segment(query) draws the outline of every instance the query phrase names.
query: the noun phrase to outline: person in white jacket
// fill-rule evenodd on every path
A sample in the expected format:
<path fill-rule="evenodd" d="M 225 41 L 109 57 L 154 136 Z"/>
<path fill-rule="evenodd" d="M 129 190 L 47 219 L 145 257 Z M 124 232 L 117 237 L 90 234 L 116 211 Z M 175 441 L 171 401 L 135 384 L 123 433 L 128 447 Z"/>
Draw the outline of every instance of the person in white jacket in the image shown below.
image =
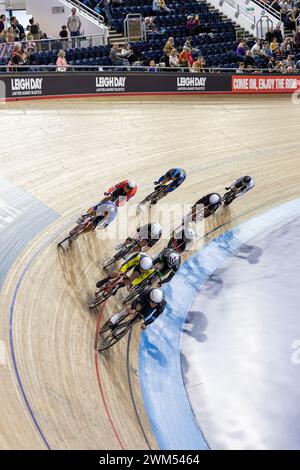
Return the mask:
<path fill-rule="evenodd" d="M 235 197 L 238 197 L 242 196 L 252 189 L 255 185 L 255 183 L 254 179 L 250 176 L 242 176 L 234 181 L 231 185 L 226 187 L 225 189 L 227 190 L 231 190 L 235 192 Z"/>

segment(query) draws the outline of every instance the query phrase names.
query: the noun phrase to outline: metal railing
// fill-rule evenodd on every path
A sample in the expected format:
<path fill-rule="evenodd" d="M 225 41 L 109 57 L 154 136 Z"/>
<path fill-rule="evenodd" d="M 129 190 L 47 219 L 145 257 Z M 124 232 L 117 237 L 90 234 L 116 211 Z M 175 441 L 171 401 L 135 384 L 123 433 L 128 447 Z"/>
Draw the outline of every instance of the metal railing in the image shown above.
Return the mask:
<path fill-rule="evenodd" d="M 240 4 L 233 0 L 219 0 L 219 4 L 221 7 L 224 3 L 233 9 L 235 13 L 234 14 L 235 18 L 238 19 L 240 15 L 247 19 L 247 20 L 250 24 L 251 29 L 254 30 L 256 26 L 256 22 L 255 15 L 248 11 L 240 5 Z"/>
<path fill-rule="evenodd" d="M 101 24 L 103 24 L 105 20 L 103 16 L 102 15 L 81 2 L 82 1 L 76 0 L 63 0 L 66 4 L 70 4 L 73 7 L 77 8 L 79 12 L 83 12 L 87 14 L 97 21 Z"/>
<path fill-rule="evenodd" d="M 262 15 L 258 22 L 257 21 L 256 30 L 256 37 L 259 39 L 264 39 L 266 34 L 269 29 L 269 28 L 273 27 L 273 22 L 269 17 L 268 15 Z"/>
<path fill-rule="evenodd" d="M 57 73 L 59 74 L 69 72 L 75 73 L 78 72 L 109 72 L 111 73 L 122 72 L 120 73 L 129 72 L 135 73 L 140 72 L 163 72 L 170 73 L 174 72 L 181 73 L 190 73 L 190 75 L 208 73 L 218 73 L 249 74 L 259 74 L 266 73 L 271 75 L 274 74 L 292 74 L 296 75 L 300 74 L 300 69 L 293 69 L 292 73 L 284 69 L 275 69 L 271 70 L 266 68 L 239 69 L 238 64 L 235 68 L 229 67 L 206 67 L 202 70 L 198 71 L 189 67 L 173 67 L 157 66 L 153 67 L 147 66 L 129 66 L 125 65 L 121 66 L 98 66 L 92 65 L 88 66 L 74 65 L 66 67 L 66 71 L 62 71 L 65 66 L 47 65 L 39 65 L 35 66 L 21 65 L 17 66 L 13 65 L 0 66 L 0 72 L 11 73 L 18 75 L 23 72 L 27 74 L 44 72 L 51 73 Z"/>
<path fill-rule="evenodd" d="M 46 52 L 61 49 L 65 50 L 76 47 L 83 48 L 91 46 L 96 46 L 105 45 L 108 43 L 105 34 L 102 34 L 86 36 L 82 35 L 77 37 L 67 38 L 62 38 L 35 40 L 29 40 L 18 42 L 17 43 L 22 45 L 25 48 L 32 46 L 32 52 Z M 0 43 L 0 59 L 5 57 L 9 57 L 17 42 L 12 43 Z"/>
<path fill-rule="evenodd" d="M 252 2 L 257 4 L 259 6 L 265 11 L 269 13 L 275 17 L 279 20 L 281 20 L 281 13 L 276 10 L 268 4 L 262 0 L 245 0 L 245 3 L 248 4 Z"/>
<path fill-rule="evenodd" d="M 141 14 L 139 13 L 135 13 L 131 14 L 127 14 L 127 15 L 124 21 L 124 33 L 125 37 L 128 42 L 133 41 L 141 41 L 146 40 L 146 31 L 145 27 L 143 23 L 143 18 Z"/>

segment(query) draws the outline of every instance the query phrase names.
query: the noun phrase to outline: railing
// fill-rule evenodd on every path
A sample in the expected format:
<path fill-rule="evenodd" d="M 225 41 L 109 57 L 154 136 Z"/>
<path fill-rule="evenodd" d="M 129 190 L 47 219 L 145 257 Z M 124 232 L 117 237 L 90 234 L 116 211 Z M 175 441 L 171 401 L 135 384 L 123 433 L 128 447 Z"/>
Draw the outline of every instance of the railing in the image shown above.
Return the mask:
<path fill-rule="evenodd" d="M 224 3 L 233 9 L 235 13 L 234 14 L 235 18 L 238 19 L 240 15 L 244 17 L 250 24 L 251 29 L 254 30 L 256 25 L 255 15 L 248 11 L 240 5 L 240 4 L 233 0 L 219 0 L 219 4 L 221 7 Z"/>
<path fill-rule="evenodd" d="M 256 30 L 256 35 L 258 39 L 264 39 L 265 37 L 266 32 L 268 31 L 270 27 L 273 27 L 273 22 L 269 17 L 268 15 L 262 15 L 258 22 L 257 21 Z"/>
<path fill-rule="evenodd" d="M 279 12 L 269 5 L 262 0 L 245 0 L 245 3 L 248 4 L 253 1 L 255 3 L 261 7 L 261 8 L 275 17 L 279 20 L 281 20 L 281 13 Z"/>
<path fill-rule="evenodd" d="M 103 16 L 102 15 L 81 2 L 82 1 L 76 0 L 63 0 L 66 2 L 65 3 L 69 4 L 73 7 L 77 8 L 79 12 L 84 12 L 96 20 L 101 24 L 103 24 L 105 20 Z"/>
<path fill-rule="evenodd" d="M 62 38 L 49 39 L 37 40 L 18 42 L 27 48 L 29 44 L 34 45 L 33 52 L 38 52 L 42 51 L 46 52 L 61 49 L 66 50 L 70 48 L 79 47 L 84 47 L 104 45 L 107 44 L 106 37 L 104 33 L 102 34 L 87 36 L 82 35 L 77 37 L 67 38 L 62 39 Z M 14 48 L 16 43 L 15 42 L 11 43 L 0 43 L 0 59 L 9 56 Z"/>
<path fill-rule="evenodd" d="M 146 40 L 146 32 L 145 27 L 143 23 L 143 19 L 141 14 L 137 13 L 132 13 L 134 14 L 127 14 L 127 15 L 124 21 L 124 31 L 125 37 L 128 42 L 132 41 L 136 40 L 134 41 Z"/>
<path fill-rule="evenodd" d="M 16 65 L 4 66 L 0 65 L 0 71 L 5 71 L 5 73 L 14 73 L 18 71 L 17 75 L 23 71 L 27 74 L 33 72 L 39 73 L 44 72 L 64 73 L 67 71 L 72 73 L 81 72 L 109 72 L 113 73 L 118 72 L 134 72 L 132 73 L 141 72 L 166 72 L 170 73 L 175 72 L 196 74 L 195 73 L 201 74 L 204 73 L 220 73 L 249 74 L 259 74 L 266 73 L 271 75 L 274 74 L 285 74 L 290 75 L 291 73 L 286 70 L 278 70 L 274 69 L 272 70 L 264 68 L 259 68 L 245 69 L 241 70 L 238 66 L 234 68 L 208 67 L 204 67 L 204 71 L 197 71 L 194 69 L 187 67 L 165 67 L 158 66 L 154 67 L 146 66 L 129 66 L 125 65 L 121 66 L 97 66 L 93 65 L 89 66 L 81 66 L 79 65 L 66 67 L 66 71 L 62 71 L 63 66 L 49 65 L 28 66 L 24 65 L 14 66 Z M 292 75 L 300 74 L 300 69 L 293 69 Z"/>

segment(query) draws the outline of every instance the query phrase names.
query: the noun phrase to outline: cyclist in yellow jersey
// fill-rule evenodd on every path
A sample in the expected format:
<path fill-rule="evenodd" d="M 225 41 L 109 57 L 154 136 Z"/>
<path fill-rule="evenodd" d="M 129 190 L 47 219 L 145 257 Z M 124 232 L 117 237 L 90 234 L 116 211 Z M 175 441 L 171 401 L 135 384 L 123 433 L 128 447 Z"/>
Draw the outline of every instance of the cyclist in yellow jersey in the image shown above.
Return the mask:
<path fill-rule="evenodd" d="M 126 260 L 121 267 L 119 272 L 117 271 L 112 273 L 107 277 L 96 283 L 97 288 L 101 287 L 105 284 L 111 279 L 117 278 L 120 274 L 126 274 L 132 271 L 131 275 L 124 278 L 124 285 L 132 286 L 136 286 L 149 277 L 156 271 L 153 267 L 153 261 L 151 257 L 143 253 L 135 253 Z"/>

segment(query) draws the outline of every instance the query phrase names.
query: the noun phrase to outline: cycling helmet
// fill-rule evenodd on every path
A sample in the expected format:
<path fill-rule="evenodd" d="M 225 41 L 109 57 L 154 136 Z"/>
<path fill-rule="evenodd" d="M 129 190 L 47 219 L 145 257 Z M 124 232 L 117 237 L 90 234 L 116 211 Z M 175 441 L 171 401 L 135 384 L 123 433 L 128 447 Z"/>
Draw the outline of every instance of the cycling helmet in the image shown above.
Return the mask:
<path fill-rule="evenodd" d="M 217 194 L 215 193 L 211 195 L 209 199 L 209 204 L 214 205 L 212 204 L 216 204 L 220 202 L 220 196 Z"/>
<path fill-rule="evenodd" d="M 158 223 L 153 223 L 151 226 L 151 236 L 154 238 L 159 238 L 161 235 L 162 228 L 160 224 Z"/>
<path fill-rule="evenodd" d="M 149 270 L 153 267 L 153 263 L 152 259 L 148 256 L 145 256 L 140 259 L 140 268 L 145 271 Z"/>
<path fill-rule="evenodd" d="M 174 266 L 178 263 L 179 259 L 179 254 L 174 251 L 170 249 L 168 250 L 166 250 L 163 256 L 167 263 L 168 267 L 170 267 L 170 268 Z"/>
<path fill-rule="evenodd" d="M 184 232 L 184 236 L 186 240 L 194 240 L 195 238 L 195 233 L 193 229 L 187 228 Z"/>
<path fill-rule="evenodd" d="M 151 301 L 157 304 L 159 304 L 163 299 L 163 292 L 159 289 L 155 288 L 150 291 L 150 295 L 149 296 Z"/>
<path fill-rule="evenodd" d="M 136 184 L 133 180 L 129 180 L 126 185 L 126 189 L 124 190 L 130 191 L 135 188 L 136 188 Z"/>
<path fill-rule="evenodd" d="M 177 179 L 179 178 L 181 173 L 180 169 L 176 168 L 178 169 L 175 169 L 171 170 L 171 178 L 173 179 Z"/>
<path fill-rule="evenodd" d="M 251 181 L 251 177 L 249 176 L 244 176 L 243 181 L 244 184 L 249 184 Z"/>

